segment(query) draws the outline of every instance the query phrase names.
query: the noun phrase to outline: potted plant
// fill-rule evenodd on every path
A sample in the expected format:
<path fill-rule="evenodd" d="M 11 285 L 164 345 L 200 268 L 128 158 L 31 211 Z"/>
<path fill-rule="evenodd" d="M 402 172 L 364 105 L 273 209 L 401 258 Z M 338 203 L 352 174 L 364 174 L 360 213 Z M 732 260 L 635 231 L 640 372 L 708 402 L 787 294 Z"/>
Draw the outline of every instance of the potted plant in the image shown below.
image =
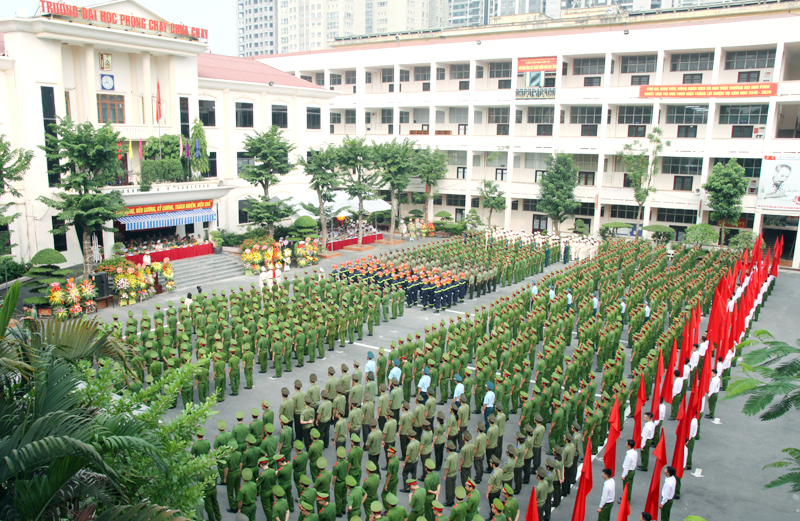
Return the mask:
<path fill-rule="evenodd" d="M 213 230 L 208 233 L 214 246 L 214 254 L 222 254 L 222 232 L 219 230 Z"/>

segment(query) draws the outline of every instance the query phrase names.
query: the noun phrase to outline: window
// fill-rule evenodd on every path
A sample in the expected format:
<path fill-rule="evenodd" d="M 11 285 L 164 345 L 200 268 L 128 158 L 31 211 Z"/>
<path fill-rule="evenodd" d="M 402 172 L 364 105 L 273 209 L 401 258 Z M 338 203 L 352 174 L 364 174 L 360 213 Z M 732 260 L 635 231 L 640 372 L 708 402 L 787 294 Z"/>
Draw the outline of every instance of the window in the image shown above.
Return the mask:
<path fill-rule="evenodd" d="M 595 154 L 574 154 L 573 159 L 576 169 L 580 171 L 589 171 L 596 172 L 598 169 L 598 156 Z"/>
<path fill-rule="evenodd" d="M 483 112 L 480 110 L 475 110 L 474 113 L 474 123 L 477 124 L 482 124 L 482 118 Z"/>
<path fill-rule="evenodd" d="M 719 124 L 766 124 L 768 112 L 768 104 L 761 105 L 721 105 L 720 109 Z"/>
<path fill-rule="evenodd" d="M 636 73 L 655 72 L 657 55 L 626 56 L 622 56 L 622 63 L 620 72 L 623 74 L 630 73 Z"/>
<path fill-rule="evenodd" d="M 455 214 L 454 219 L 455 217 L 455 222 L 461 222 L 465 217 L 465 209 L 463 208 L 459 208 L 455 209 Z"/>
<path fill-rule="evenodd" d="M 381 112 L 381 123 L 384 124 L 393 124 L 393 109 L 389 108 L 390 109 L 382 109 Z"/>
<path fill-rule="evenodd" d="M 478 168 L 481 164 L 481 154 L 477 153 L 479 154 L 473 154 L 473 159 L 472 166 L 477 166 Z"/>
<path fill-rule="evenodd" d="M 762 164 L 762 158 L 747 158 L 741 159 L 737 158 L 737 163 L 745 169 L 744 177 L 751 178 L 759 178 Z M 712 167 L 720 162 L 725 165 L 729 162 L 731 158 L 714 158 L 711 162 Z"/>
<path fill-rule="evenodd" d="M 537 211 L 537 207 L 539 200 L 535 199 L 523 199 L 523 211 Z"/>
<path fill-rule="evenodd" d="M 689 73 L 683 75 L 683 84 L 701 84 L 702 82 L 703 74 L 699 73 Z"/>
<path fill-rule="evenodd" d="M 578 185 L 589 186 L 593 186 L 595 183 L 595 172 L 586 172 L 582 171 L 578 173 Z"/>
<path fill-rule="evenodd" d="M 254 166 L 255 164 L 254 159 L 246 155 L 246 152 L 237 152 L 237 174 L 241 175 L 243 167 L 248 166 Z"/>
<path fill-rule="evenodd" d="M 382 75 L 381 73 L 382 83 L 393 83 L 394 81 L 394 69 L 388 68 L 384 69 L 382 69 Z"/>
<path fill-rule="evenodd" d="M 689 176 L 674 176 L 673 190 L 678 191 L 692 191 L 693 177 Z"/>
<path fill-rule="evenodd" d="M 666 174 L 695 175 L 700 175 L 702 168 L 702 157 L 675 157 L 667 156 L 662 158 L 662 172 Z"/>
<path fill-rule="evenodd" d="M 759 82 L 760 76 L 760 71 L 744 71 L 738 73 L 737 83 L 742 83 L 753 82 L 755 83 Z"/>
<path fill-rule="evenodd" d="M 356 71 L 345 71 L 345 84 L 352 85 L 356 84 Z"/>
<path fill-rule="evenodd" d="M 575 59 L 573 62 L 573 75 L 581 75 L 604 74 L 605 58 L 595 58 Z"/>
<path fill-rule="evenodd" d="M 307 107 L 307 129 L 321 129 L 321 107 Z"/>
<path fill-rule="evenodd" d="M 445 80 L 446 71 L 445 68 L 439 67 L 437 67 L 436 72 L 436 79 L 439 80 Z"/>
<path fill-rule="evenodd" d="M 618 109 L 618 124 L 652 124 L 652 106 L 620 106 Z"/>
<path fill-rule="evenodd" d="M 354 109 L 346 109 L 345 112 L 345 124 L 356 124 L 356 110 Z"/>
<path fill-rule="evenodd" d="M 535 181 L 536 183 L 540 183 L 544 176 L 546 172 L 545 170 L 536 170 L 535 173 Z"/>
<path fill-rule="evenodd" d="M 468 107 L 449 107 L 449 123 L 457 124 L 462 123 L 468 123 Z"/>
<path fill-rule="evenodd" d="M 243 199 L 238 201 L 238 224 L 246 224 L 250 222 L 248 211 L 252 205 L 252 200 L 248 199 Z"/>
<path fill-rule="evenodd" d="M 679 223 L 694 224 L 696 220 L 697 214 L 697 210 L 661 208 L 657 208 L 657 220 L 663 222 L 672 222 Z"/>
<path fill-rule="evenodd" d="M 510 79 L 507 79 L 503 80 L 498 80 L 498 89 L 511 89 L 511 81 Z"/>
<path fill-rule="evenodd" d="M 585 77 L 584 80 L 584 87 L 597 87 L 601 86 L 601 79 L 598 75 L 598 77 Z"/>
<path fill-rule="evenodd" d="M 288 128 L 288 107 L 285 105 L 271 105 L 271 117 L 272 125 L 276 126 L 280 128 Z"/>
<path fill-rule="evenodd" d="M 342 83 L 342 78 L 341 74 L 339 74 L 331 73 L 329 79 L 329 84 L 332 85 L 341 85 Z"/>
<path fill-rule="evenodd" d="M 372 82 L 372 72 L 368 71 L 366 71 L 365 74 L 365 83 L 367 84 L 371 84 Z"/>
<path fill-rule="evenodd" d="M 554 107 L 529 107 L 528 112 L 527 123 L 532 124 L 545 123 L 554 124 Z"/>
<path fill-rule="evenodd" d="M 677 137 L 680 138 L 697 138 L 697 125 L 682 125 L 678 126 Z"/>
<path fill-rule="evenodd" d="M 598 134 L 598 125 L 587 125 L 581 125 L 581 136 L 590 137 L 596 137 Z"/>
<path fill-rule="evenodd" d="M 402 82 L 406 82 L 410 81 L 410 71 L 408 70 L 402 70 L 402 68 L 399 72 L 399 81 Z"/>
<path fill-rule="evenodd" d="M 476 79 L 480 79 L 484 77 L 484 67 L 479 65 L 476 65 Z"/>
<path fill-rule="evenodd" d="M 450 66 L 450 79 L 470 79 L 470 64 L 454 64 Z"/>
<path fill-rule="evenodd" d="M 467 166 L 467 151 L 451 151 L 446 152 L 448 153 L 448 165 L 459 166 Z"/>
<path fill-rule="evenodd" d="M 725 70 L 748 69 L 752 69 L 773 68 L 776 54 L 776 49 L 771 49 L 767 50 L 730 51 L 726 53 L 725 66 Z"/>
<path fill-rule="evenodd" d="M 425 66 L 421 67 L 414 67 L 414 81 L 430 81 L 431 71 L 430 66 Z"/>
<path fill-rule="evenodd" d="M 671 66 L 670 70 L 673 72 L 682 71 L 699 71 L 712 70 L 714 59 L 714 52 L 707 52 L 703 53 L 673 54 L 671 58 Z"/>
<path fill-rule="evenodd" d="M 538 125 L 537 126 L 537 136 L 552 136 L 553 134 L 553 125 L 551 124 L 540 124 Z"/>
<path fill-rule="evenodd" d="M 732 138 L 753 138 L 753 126 L 732 126 Z"/>
<path fill-rule="evenodd" d="M 371 124 L 371 114 L 369 111 L 365 111 L 365 124 Z"/>
<path fill-rule="evenodd" d="M 480 199 L 477 197 L 473 197 L 475 198 L 471 198 L 471 207 L 474 208 L 479 208 L 480 206 Z"/>
<path fill-rule="evenodd" d="M 466 195 L 446 194 L 446 206 L 466 206 Z"/>
<path fill-rule="evenodd" d="M 646 125 L 628 125 L 628 137 L 646 137 Z"/>
<path fill-rule="evenodd" d="M 518 200 L 512 200 L 511 205 L 511 210 L 518 210 L 519 208 L 519 204 Z"/>
<path fill-rule="evenodd" d="M 683 106 L 669 105 L 667 109 L 666 124 L 692 124 L 696 125 L 701 124 L 707 124 L 708 112 L 708 106 L 695 106 L 693 105 Z"/>
<path fill-rule="evenodd" d="M 602 121 L 602 107 L 598 106 L 572 106 L 570 109 L 570 123 L 575 124 L 600 124 Z"/>
<path fill-rule="evenodd" d="M 594 203 L 588 203 L 582 202 L 578 208 L 575 213 L 576 215 L 587 216 L 594 216 L 595 211 L 595 207 Z"/>
<path fill-rule="evenodd" d="M 490 62 L 490 78 L 511 78 L 511 68 L 512 64 L 509 60 L 508 62 Z"/>
<path fill-rule="evenodd" d="M 631 179 L 627 173 L 625 173 L 623 179 L 623 187 L 629 188 L 633 187 L 633 185 Z"/>
<path fill-rule="evenodd" d="M 648 75 L 634 75 L 632 76 L 631 77 L 631 85 L 649 85 L 649 80 L 650 76 Z"/>
<path fill-rule="evenodd" d="M 466 179 L 466 172 L 467 168 L 465 167 L 457 167 L 456 172 L 456 178 L 459 179 Z"/>
<path fill-rule="evenodd" d="M 611 219 L 637 219 L 639 207 L 638 206 L 618 205 L 611 205 L 610 214 Z"/>
<path fill-rule="evenodd" d="M 410 118 L 410 114 L 409 111 L 400 111 L 399 114 L 399 123 L 402 124 L 406 123 L 405 124 L 409 123 Z"/>
<path fill-rule="evenodd" d="M 463 81 L 459 81 L 459 90 L 463 91 L 468 90 L 469 90 L 469 81 L 465 80 L 461 80 Z"/>
<path fill-rule="evenodd" d="M 253 103 L 237 102 L 235 104 L 235 126 L 239 128 L 253 128 Z"/>
<path fill-rule="evenodd" d="M 60 234 L 52 234 L 54 246 L 53 247 L 56 251 L 62 252 L 67 251 L 67 236 L 65 232 Z M 65 225 L 64 221 L 55 216 L 51 216 L 51 226 L 53 230 L 59 229 Z"/>
<path fill-rule="evenodd" d="M 509 122 L 510 109 L 507 107 L 490 107 L 488 115 L 488 124 L 508 124 Z"/>
<path fill-rule="evenodd" d="M 439 206 L 443 205 L 442 204 L 442 196 L 440 195 L 435 195 L 433 198 L 433 204 Z"/>
<path fill-rule="evenodd" d="M 533 231 L 542 231 L 547 230 L 547 219 L 548 219 L 546 215 L 534 215 L 532 221 L 532 225 Z"/>
<path fill-rule="evenodd" d="M 202 123 L 205 127 L 216 127 L 215 118 L 215 101 L 209 100 L 199 100 L 199 116 Z"/>
<path fill-rule="evenodd" d="M 341 113 L 330 112 L 330 123 L 331 125 L 336 124 L 341 124 Z"/>
<path fill-rule="evenodd" d="M 97 94 L 98 110 L 98 121 L 102 124 L 108 122 L 115 124 L 125 124 L 125 119 L 124 110 L 125 106 L 124 101 L 124 96 L 119 95 Z"/>
<path fill-rule="evenodd" d="M 208 162 L 209 170 L 206 172 L 202 173 L 202 176 L 206 178 L 216 177 L 218 176 L 217 171 L 217 153 L 212 150 L 209 154 Z"/>
<path fill-rule="evenodd" d="M 545 73 L 545 76 L 544 87 L 548 88 L 552 88 L 555 87 L 555 73 Z"/>
<path fill-rule="evenodd" d="M 505 168 L 497 168 L 495 174 L 495 180 L 498 181 L 506 181 L 507 179 L 507 169 Z"/>
<path fill-rule="evenodd" d="M 44 129 L 45 135 L 55 135 L 50 125 L 57 123 L 56 116 L 54 88 L 49 86 L 41 86 L 40 90 L 41 96 L 43 119 Z M 47 170 L 48 174 L 48 186 L 52 188 L 56 186 L 60 181 L 60 174 L 52 171 L 56 169 L 59 164 L 58 160 L 54 160 L 46 159 Z"/>
<path fill-rule="evenodd" d="M 315 81 L 316 85 L 320 86 L 324 86 L 324 73 L 322 72 L 319 72 L 315 73 Z"/>
<path fill-rule="evenodd" d="M 496 131 L 496 135 L 509 135 L 510 129 L 510 128 L 509 124 L 498 124 L 497 127 Z"/>

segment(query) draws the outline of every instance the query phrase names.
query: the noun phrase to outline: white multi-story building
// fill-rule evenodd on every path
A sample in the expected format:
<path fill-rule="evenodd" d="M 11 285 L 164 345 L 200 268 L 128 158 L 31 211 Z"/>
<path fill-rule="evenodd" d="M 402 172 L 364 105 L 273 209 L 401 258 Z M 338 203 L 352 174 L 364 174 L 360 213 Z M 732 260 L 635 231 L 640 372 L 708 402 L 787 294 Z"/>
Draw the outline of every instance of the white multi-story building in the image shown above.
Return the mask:
<path fill-rule="evenodd" d="M 62 251 L 71 265 L 82 262 L 79 240 L 73 228 L 63 235 L 52 235 L 51 230 L 60 226 L 56 212 L 38 199 L 54 196 L 58 179 L 48 174 L 48 162 L 39 147 L 44 144 L 48 125 L 65 116 L 99 125 L 109 122 L 120 135 L 124 175 L 109 190 L 120 190 L 128 207 L 179 209 L 182 203 L 203 202 L 213 208 L 200 222 L 168 226 L 169 212 L 147 211 L 149 229 L 165 226 L 174 234 L 199 233 L 212 229 L 243 230 L 248 220 L 246 209 L 248 197 L 263 193 L 238 177 L 238 168 L 253 161 L 245 156 L 242 144 L 246 135 L 279 125 L 301 154 L 322 140 L 321 115 L 334 93 L 250 59 L 208 54 L 202 30 L 172 24 L 133 1 L 113 1 L 82 12 L 68 11 L 66 4 L 52 3 L 53 12 L 34 17 L 0 19 L 0 133 L 15 147 L 35 152 L 30 170 L 16 187 L 23 195 L 16 200 L 7 195 L 2 200 L 15 203 L 8 212 L 21 214 L 4 232 L 12 231 L 13 257 L 26 262 L 43 247 Z M 194 118 L 204 122 L 209 150 L 210 171 L 197 181 L 177 183 L 158 183 L 146 192 L 139 191 L 140 144 L 167 134 L 181 134 L 186 142 Z M 308 183 L 300 171 L 288 175 L 272 195 L 288 197 L 306 189 Z M 108 223 L 116 231 L 102 233 L 98 238 L 108 253 L 113 243 L 135 235 L 121 220 Z M 157 92 L 161 94 L 162 120 L 155 121 Z"/>
<path fill-rule="evenodd" d="M 494 223 L 521 230 L 553 230 L 553 223 L 535 207 L 540 196 L 538 181 L 548 157 L 555 152 L 573 153 L 580 174 L 576 196 L 582 202 L 578 214 L 596 234 L 602 223 L 612 221 L 635 223 L 637 207 L 617 152 L 637 138 L 641 140 L 657 125 L 671 143 L 663 152 L 655 192 L 644 207 L 644 224 L 666 224 L 681 233 L 690 225 L 710 220 L 709 199 L 701 188 L 714 164 L 735 157 L 744 167 L 750 186 L 738 228 L 764 232 L 768 242 L 783 232 L 787 243 L 795 241 L 800 206 L 783 208 L 757 203 L 758 188 L 776 193 L 787 188 L 770 172 L 760 179 L 762 163 L 776 157 L 792 161 L 800 152 L 800 37 L 793 9 L 800 7 L 800 2 L 629 17 L 624 15 L 542 21 L 506 26 L 443 30 L 435 41 L 425 34 L 355 40 L 321 52 L 265 57 L 259 60 L 300 77 L 318 79 L 321 86 L 339 93 L 322 115 L 334 144 L 347 135 L 365 136 L 378 142 L 407 137 L 447 152 L 450 166 L 432 208 L 445 209 L 459 219 L 473 207 L 486 217 L 477 189 L 483 180 L 497 181 L 506 195 L 507 209 L 494 217 Z M 572 218 L 560 226 L 562 230 L 573 226 Z M 800 265 L 800 255 L 795 255 L 794 266 Z"/>

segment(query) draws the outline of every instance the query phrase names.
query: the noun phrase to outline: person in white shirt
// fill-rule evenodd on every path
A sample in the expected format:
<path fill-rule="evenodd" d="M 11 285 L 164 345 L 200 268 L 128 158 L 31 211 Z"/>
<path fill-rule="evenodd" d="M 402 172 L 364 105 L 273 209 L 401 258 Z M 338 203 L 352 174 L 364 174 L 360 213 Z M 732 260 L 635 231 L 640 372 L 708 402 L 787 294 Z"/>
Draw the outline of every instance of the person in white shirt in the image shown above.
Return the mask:
<path fill-rule="evenodd" d="M 715 411 L 718 395 L 720 388 L 720 380 L 717 369 L 712 369 L 711 373 L 712 376 L 709 382 L 709 387 L 707 396 L 709 408 L 709 411 L 706 417 L 711 419 L 715 418 Z"/>
<path fill-rule="evenodd" d="M 465 393 L 465 388 L 463 384 L 463 378 L 459 375 L 455 375 L 453 379 L 457 382 L 454 389 L 453 400 L 460 400 L 460 397 Z"/>
<path fill-rule="evenodd" d="M 493 391 L 495 386 L 493 382 L 488 382 L 486 385 L 487 391 L 484 398 L 482 406 L 482 412 L 484 416 L 485 422 L 485 430 L 489 431 L 488 430 L 489 425 L 488 418 L 490 415 L 494 414 L 495 408 L 495 394 Z"/>
<path fill-rule="evenodd" d="M 193 302 L 191 293 L 187 293 L 187 295 L 184 301 L 184 305 L 191 311 Z"/>
<path fill-rule="evenodd" d="M 651 412 L 645 412 L 644 415 L 645 423 L 642 428 L 641 435 L 641 465 L 637 468 L 645 472 L 648 472 L 650 449 L 655 433 L 655 424 L 653 421 L 653 416 Z"/>
<path fill-rule="evenodd" d="M 698 437 L 699 422 L 697 417 L 693 417 L 690 423 L 690 427 L 689 440 L 686 446 L 685 464 L 685 468 L 689 470 L 693 469 L 692 468 L 692 458 L 695 441 Z"/>
<path fill-rule="evenodd" d="M 726 311 L 730 313 L 731 312 L 733 312 L 734 308 L 734 301 L 733 297 L 730 297 L 726 305 Z"/>
<path fill-rule="evenodd" d="M 700 354 L 699 349 L 699 344 L 694 344 L 690 355 L 689 366 L 692 371 L 696 369 L 699 363 Z"/>
<path fill-rule="evenodd" d="M 531 289 L 531 293 L 533 298 L 537 297 L 539 292 L 537 283 L 534 281 Z"/>
<path fill-rule="evenodd" d="M 399 383 L 402 377 L 402 371 L 400 367 L 400 363 L 399 359 L 395 358 L 393 362 L 394 367 L 390 371 L 387 379 L 391 382 L 395 377 Z"/>
<path fill-rule="evenodd" d="M 261 288 L 268 284 L 267 283 L 269 277 L 265 266 L 262 266 L 261 269 L 259 276 L 259 280 Z"/>
<path fill-rule="evenodd" d="M 670 517 L 671 509 L 676 490 L 676 484 L 675 469 L 671 465 L 664 468 L 664 473 L 666 477 L 661 493 L 661 500 L 658 508 L 661 510 L 661 521 L 670 521 Z"/>
<path fill-rule="evenodd" d="M 427 401 L 428 397 L 427 391 L 431 384 L 430 369 L 425 365 L 423 372 L 423 376 L 419 380 L 417 386 L 422 397 L 424 401 Z"/>
<path fill-rule="evenodd" d="M 627 451 L 623 463 L 621 476 L 622 480 L 623 494 L 626 483 L 628 486 L 628 500 L 632 501 L 632 489 L 638 457 L 635 447 L 635 441 L 632 439 L 628 439 L 626 445 Z"/>
<path fill-rule="evenodd" d="M 681 395 L 683 391 L 684 381 L 679 370 L 675 368 L 674 373 L 674 378 L 672 390 L 672 403 L 670 420 L 674 421 L 676 419 L 678 410 L 679 410 L 681 399 Z"/>
<path fill-rule="evenodd" d="M 604 480 L 603 488 L 600 502 L 597 510 L 598 514 L 598 521 L 610 521 L 611 511 L 614 502 L 615 494 L 615 483 L 610 469 L 605 468 L 602 472 Z"/>
<path fill-rule="evenodd" d="M 377 381 L 377 375 L 376 371 L 377 367 L 374 358 L 374 353 L 370 351 L 367 355 L 368 361 L 365 365 L 364 369 L 365 375 L 371 372 Z"/>
<path fill-rule="evenodd" d="M 700 357 L 704 357 L 707 351 L 709 344 L 707 337 L 707 336 L 703 335 L 702 337 L 702 341 L 699 346 L 699 355 Z"/>

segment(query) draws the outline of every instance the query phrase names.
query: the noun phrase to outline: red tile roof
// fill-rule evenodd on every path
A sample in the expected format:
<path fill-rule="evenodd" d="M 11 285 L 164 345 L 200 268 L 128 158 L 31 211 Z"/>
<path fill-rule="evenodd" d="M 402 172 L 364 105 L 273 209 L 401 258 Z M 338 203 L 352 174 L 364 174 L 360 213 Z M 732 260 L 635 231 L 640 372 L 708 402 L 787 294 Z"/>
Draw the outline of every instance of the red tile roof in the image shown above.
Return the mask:
<path fill-rule="evenodd" d="M 198 77 L 203 78 L 265 84 L 271 81 L 280 86 L 321 89 L 323 88 L 255 60 L 251 59 L 205 53 L 198 55 Z"/>

